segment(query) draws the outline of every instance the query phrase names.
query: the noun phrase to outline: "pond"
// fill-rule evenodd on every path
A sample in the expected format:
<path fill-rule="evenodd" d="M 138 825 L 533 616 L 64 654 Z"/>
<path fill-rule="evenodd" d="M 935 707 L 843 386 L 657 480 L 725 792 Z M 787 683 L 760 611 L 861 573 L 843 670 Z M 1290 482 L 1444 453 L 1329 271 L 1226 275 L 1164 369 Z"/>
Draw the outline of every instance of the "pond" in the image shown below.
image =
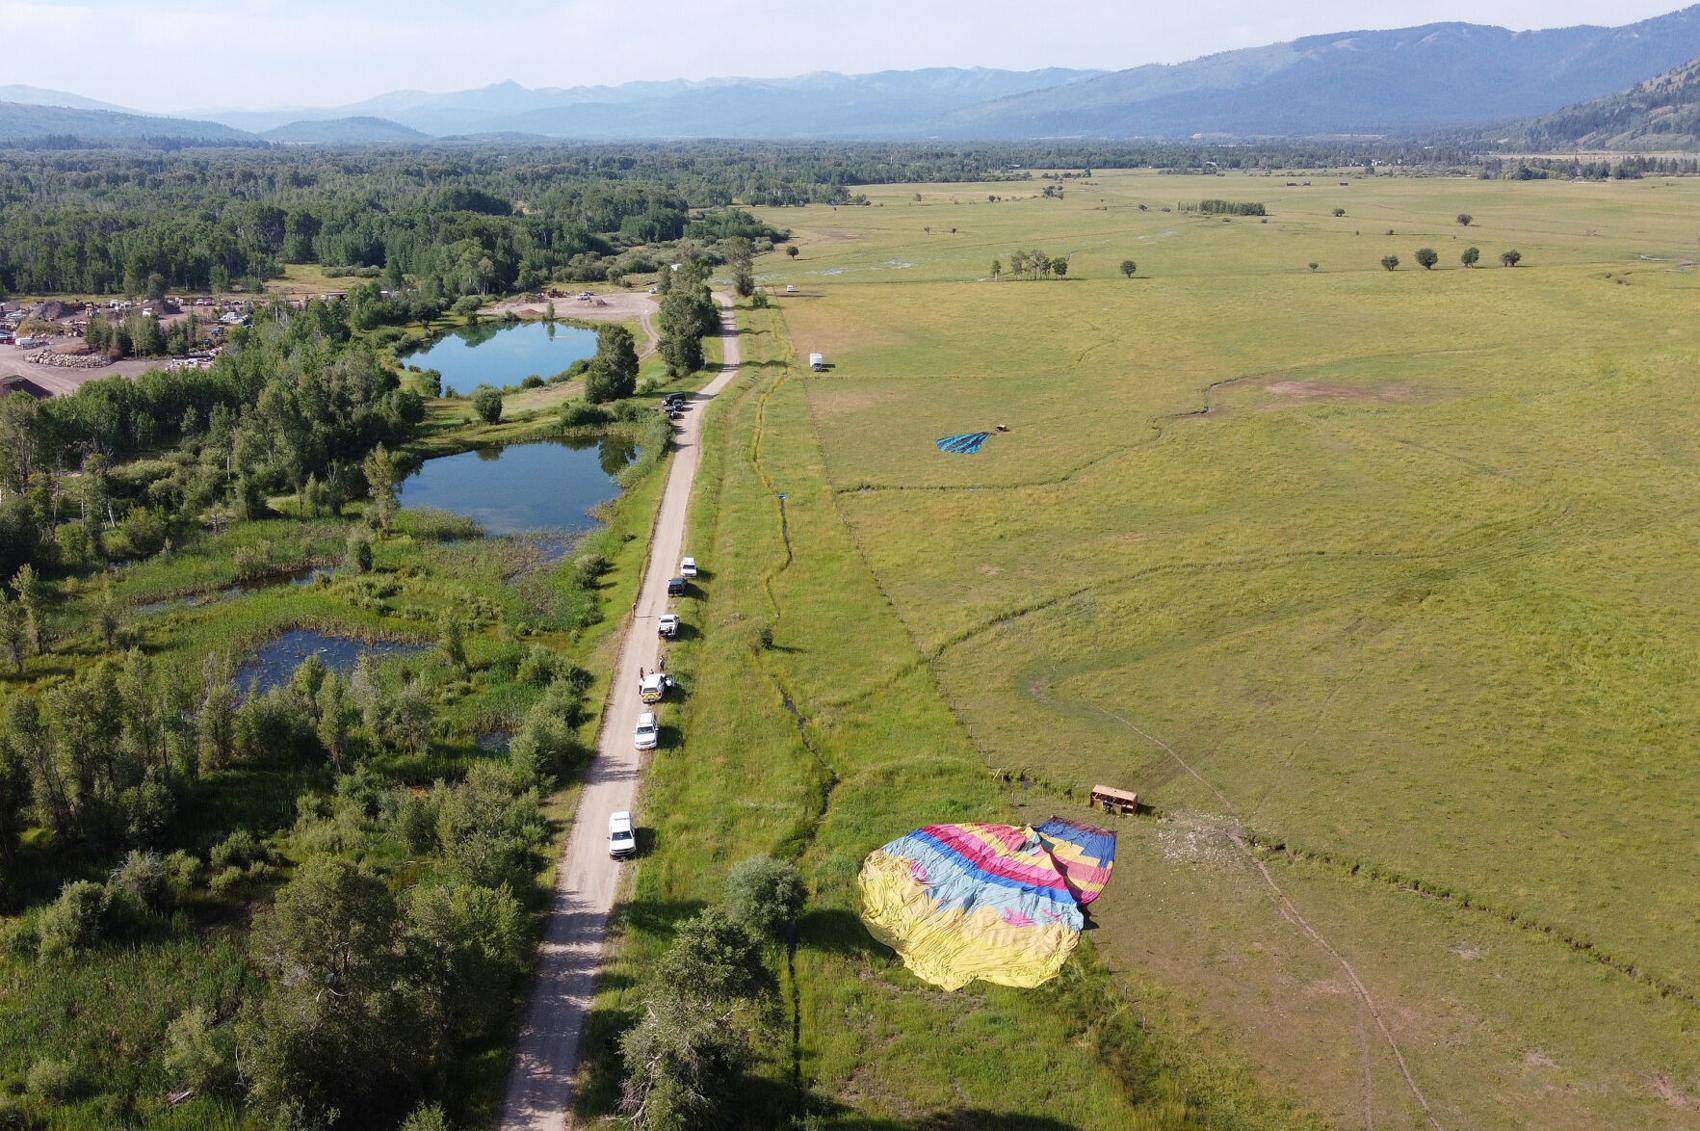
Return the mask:
<path fill-rule="evenodd" d="M 401 358 L 404 365 L 441 372 L 444 395 L 468 395 L 481 383 L 499 387 L 517 385 L 530 375 L 547 379 L 567 369 L 574 361 L 592 358 L 596 351 L 596 333 L 586 328 L 540 322 L 496 323 L 452 332 L 421 350 Z"/>
<path fill-rule="evenodd" d="M 589 532 L 596 524 L 590 510 L 617 497 L 620 489 L 616 477 L 637 455 L 637 446 L 624 438 L 606 437 L 599 440 L 533 442 L 479 450 L 425 460 L 402 484 L 400 498 L 402 506 L 438 508 L 475 519 L 491 536 L 536 531 Z"/>
<path fill-rule="evenodd" d="M 362 654 L 370 653 L 379 658 L 417 654 L 425 650 L 425 645 L 400 641 L 367 641 L 351 637 L 298 628 L 287 631 L 263 645 L 236 670 L 235 683 L 240 693 L 246 695 L 250 681 L 257 681 L 258 692 L 263 693 L 286 682 L 298 666 L 311 655 L 317 654 L 326 667 L 343 675 L 351 673 Z"/>

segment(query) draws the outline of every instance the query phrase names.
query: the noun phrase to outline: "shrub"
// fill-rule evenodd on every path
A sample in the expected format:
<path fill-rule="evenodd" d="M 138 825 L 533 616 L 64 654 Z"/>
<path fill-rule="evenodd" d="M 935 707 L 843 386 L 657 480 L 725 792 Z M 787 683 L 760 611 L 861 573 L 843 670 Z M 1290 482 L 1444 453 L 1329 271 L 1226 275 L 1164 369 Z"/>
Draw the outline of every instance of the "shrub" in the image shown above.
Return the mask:
<path fill-rule="evenodd" d="M 569 677 L 554 680 L 542 696 L 527 712 L 519 730 L 514 736 L 509 749 L 510 764 L 523 781 L 542 785 L 573 764 L 588 757 L 589 752 L 578 739 L 576 731 L 585 719 L 583 687 Z M 569 668 L 573 673 L 583 669 Z"/>
<path fill-rule="evenodd" d="M 536 375 L 529 375 L 521 381 L 520 386 L 523 389 L 534 389 L 544 387 L 545 383 L 544 379 L 540 376 Z"/>
<path fill-rule="evenodd" d="M 1432 269 L 1438 261 L 1439 257 L 1436 251 L 1431 248 L 1424 247 L 1417 250 L 1415 258 L 1419 265 L 1426 270 Z"/>
<path fill-rule="evenodd" d="M 1516 267 L 1519 263 L 1521 259 L 1521 253 L 1515 249 L 1504 251 L 1499 258 L 1503 266 L 1508 267 Z"/>
<path fill-rule="evenodd" d="M 165 861 L 155 853 L 136 850 L 130 852 L 112 875 L 108 885 L 110 894 L 130 901 L 137 907 L 148 912 L 157 913 L 167 910 L 173 895 L 173 886 L 170 872 Z"/>
<path fill-rule="evenodd" d="M 757 856 L 745 860 L 734 866 L 727 879 L 724 902 L 728 916 L 754 933 L 771 937 L 781 937 L 787 932 L 801 910 L 806 898 L 804 882 L 797 868 L 790 863 L 764 856 Z"/>
<path fill-rule="evenodd" d="M 201 1092 L 215 1092 L 234 1084 L 236 1074 L 233 1042 L 228 1031 L 219 1025 L 211 1010 L 197 1004 L 186 1010 L 171 1022 L 166 1031 L 163 1064 L 175 1084 Z"/>
<path fill-rule="evenodd" d="M 93 563 L 99 551 L 88 531 L 81 523 L 67 522 L 56 527 L 54 534 L 56 556 L 59 563 L 69 569 L 80 569 Z"/>
<path fill-rule="evenodd" d="M 1380 261 L 1381 266 L 1386 270 L 1390 272 L 1395 271 L 1401 263 L 1396 255 L 1389 255 L 1383 257 Z"/>
<path fill-rule="evenodd" d="M 1468 213 L 1459 213 L 1455 221 L 1461 226 L 1468 227 L 1473 221 L 1473 216 Z"/>
<path fill-rule="evenodd" d="M 247 873 L 244 869 L 234 866 L 230 866 L 214 872 L 208 883 L 208 890 L 214 897 L 222 897 L 228 894 L 247 878 Z"/>
<path fill-rule="evenodd" d="M 131 556 L 144 557 L 153 555 L 164 545 L 168 531 L 167 519 L 162 512 L 152 508 L 136 507 L 131 509 L 119 525 L 119 531 L 128 545 Z"/>
<path fill-rule="evenodd" d="M 40 1057 L 32 1063 L 26 1075 L 26 1087 L 30 1095 L 51 1103 L 60 1103 L 73 1097 L 78 1089 L 78 1076 L 75 1063 L 71 1060 L 48 1057 Z"/>
<path fill-rule="evenodd" d="M 421 1106 L 412 1112 L 401 1126 L 400 1131 L 450 1131 L 450 1126 L 440 1105 L 430 1104 Z"/>
<path fill-rule="evenodd" d="M 257 577 L 266 572 L 270 567 L 270 556 L 267 547 L 262 546 L 240 546 L 234 551 L 233 559 L 237 578 L 245 580 Z"/>
<path fill-rule="evenodd" d="M 396 805 L 392 819 L 392 826 L 412 854 L 419 855 L 434 849 L 437 843 L 437 826 L 441 805 L 441 796 L 436 792 L 420 794 L 405 791 Z"/>
<path fill-rule="evenodd" d="M 217 872 L 230 867 L 244 868 L 253 863 L 266 861 L 268 854 L 265 848 L 250 830 L 242 828 L 233 832 L 222 842 L 213 848 L 209 856 L 209 866 Z"/>
<path fill-rule="evenodd" d="M 108 890 L 102 885 L 89 881 L 74 881 L 65 885 L 56 901 L 41 914 L 36 926 L 39 955 L 43 958 L 69 956 L 96 943 L 103 934 L 109 903 Z"/>
<path fill-rule="evenodd" d="M 346 543 L 345 556 L 345 566 L 354 572 L 363 574 L 371 571 L 373 564 L 373 550 L 370 535 L 358 528 L 350 529 Z"/>
<path fill-rule="evenodd" d="M 164 861 L 165 870 L 174 895 L 178 900 L 190 893 L 200 878 L 202 865 L 198 857 L 188 851 L 178 850 L 168 855 Z"/>
<path fill-rule="evenodd" d="M 566 428 L 596 426 L 608 423 L 608 413 L 598 406 L 581 400 L 568 401 L 560 413 L 560 424 Z"/>
<path fill-rule="evenodd" d="M 1474 267 L 1480 258 L 1480 252 L 1479 248 L 1473 246 L 1465 249 L 1460 258 L 1461 263 L 1467 267 Z"/>
<path fill-rule="evenodd" d="M 497 423 L 501 418 L 503 405 L 501 392 L 489 386 L 480 386 L 472 392 L 471 403 L 474 412 L 478 418 L 487 423 Z"/>

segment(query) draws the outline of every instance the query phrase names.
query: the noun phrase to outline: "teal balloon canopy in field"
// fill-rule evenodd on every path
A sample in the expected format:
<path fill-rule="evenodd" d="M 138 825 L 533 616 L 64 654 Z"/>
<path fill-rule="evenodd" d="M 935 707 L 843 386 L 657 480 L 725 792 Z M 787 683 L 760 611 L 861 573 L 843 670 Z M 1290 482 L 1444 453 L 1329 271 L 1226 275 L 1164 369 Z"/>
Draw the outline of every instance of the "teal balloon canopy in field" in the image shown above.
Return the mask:
<path fill-rule="evenodd" d="M 976 454 L 990 434 L 982 431 L 978 432 L 956 434 L 938 439 L 934 442 L 940 451 L 953 454 Z"/>

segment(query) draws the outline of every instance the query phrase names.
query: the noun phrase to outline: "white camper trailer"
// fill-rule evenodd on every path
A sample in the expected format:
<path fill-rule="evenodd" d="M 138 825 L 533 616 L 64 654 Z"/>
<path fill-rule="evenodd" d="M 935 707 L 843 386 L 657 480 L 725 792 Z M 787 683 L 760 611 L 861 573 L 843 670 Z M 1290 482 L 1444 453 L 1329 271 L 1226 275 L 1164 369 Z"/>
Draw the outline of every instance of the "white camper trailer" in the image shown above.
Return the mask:
<path fill-rule="evenodd" d="M 816 372 L 824 371 L 826 367 L 825 359 L 823 354 L 816 352 L 809 354 L 809 365 L 811 369 Z"/>

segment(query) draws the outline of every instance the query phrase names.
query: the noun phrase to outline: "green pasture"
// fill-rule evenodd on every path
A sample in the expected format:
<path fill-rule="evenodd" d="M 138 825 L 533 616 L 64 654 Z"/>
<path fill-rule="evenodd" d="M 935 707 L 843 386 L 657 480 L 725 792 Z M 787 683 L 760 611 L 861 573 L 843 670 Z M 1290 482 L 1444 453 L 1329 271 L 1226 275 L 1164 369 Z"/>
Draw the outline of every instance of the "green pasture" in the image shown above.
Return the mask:
<path fill-rule="evenodd" d="M 1690 843 L 1700 812 L 1694 738 L 1700 731 L 1700 622 L 1691 599 L 1699 471 L 1700 182 L 1656 179 L 1598 184 L 1325 174 L 1195 177 L 1116 172 L 1042 199 L 1042 183 L 876 187 L 871 206 L 772 211 L 799 235 L 802 256 L 762 264 L 796 352 L 823 351 L 835 368 L 808 378 L 804 444 L 817 445 L 834 503 L 912 647 L 879 663 L 825 653 L 812 623 L 795 628 L 799 674 L 834 712 L 885 709 L 913 679 L 936 686 L 985 763 L 1077 792 L 1099 781 L 1140 790 L 1156 816 L 1122 823 L 1124 866 L 1099 907 L 1098 948 L 1128 986 L 1151 981 L 1173 994 L 1162 1018 L 1344 1123 L 1420 1120 L 1419 1090 L 1443 1126 L 1679 1126 L 1700 1082 L 1691 1039 L 1700 987 L 1700 865 Z M 1301 912 L 1357 969 L 1392 1034 L 1391 1046 L 1337 964 L 1288 921 L 1223 828 L 1243 829 Z M 1064 280 L 991 282 L 991 261 L 1031 247 L 1070 259 Z M 1161 210 L 1211 197 L 1265 203 L 1268 223 Z M 1002 425 L 976 457 L 939 454 L 934 438 Z M 824 618 L 868 615 L 847 595 L 810 608 Z M 1441 254 L 1433 272 L 1415 265 L 1421 246 Z M 1457 265 L 1472 244 L 1483 266 Z"/>
<path fill-rule="evenodd" d="M 1064 798 L 1025 797 L 988 773 L 851 539 L 810 428 L 804 380 L 775 313 L 747 310 L 742 318 L 743 376 L 709 408 L 702 466 L 692 503 L 689 546 L 704 570 L 696 595 L 678 602 L 686 629 L 668 657 L 684 699 L 663 715 L 669 736 L 647 770 L 637 813 L 642 849 L 615 917 L 616 966 L 602 984 L 591 1020 L 582 1106 L 587 1114 L 609 1114 L 617 1098 L 617 1070 L 607 1044 L 639 1011 L 645 968 L 666 945 L 672 926 L 718 896 L 727 869 L 750 855 L 769 853 L 797 860 L 811 886 L 792 969 L 777 947 L 771 961 L 782 971 L 784 1015 L 748 1101 L 751 1126 L 806 1112 L 833 1127 L 1018 1126 L 1103 1128 L 1276 1127 L 1304 1121 L 1263 1095 L 1231 1061 L 1198 1059 L 1142 1023 L 1143 1005 L 1120 997 L 1091 944 L 1084 944 L 1056 982 L 1035 992 L 978 986 L 950 995 L 919 983 L 860 927 L 855 879 L 867 851 L 918 825 L 936 821 L 1042 819 Z"/>

